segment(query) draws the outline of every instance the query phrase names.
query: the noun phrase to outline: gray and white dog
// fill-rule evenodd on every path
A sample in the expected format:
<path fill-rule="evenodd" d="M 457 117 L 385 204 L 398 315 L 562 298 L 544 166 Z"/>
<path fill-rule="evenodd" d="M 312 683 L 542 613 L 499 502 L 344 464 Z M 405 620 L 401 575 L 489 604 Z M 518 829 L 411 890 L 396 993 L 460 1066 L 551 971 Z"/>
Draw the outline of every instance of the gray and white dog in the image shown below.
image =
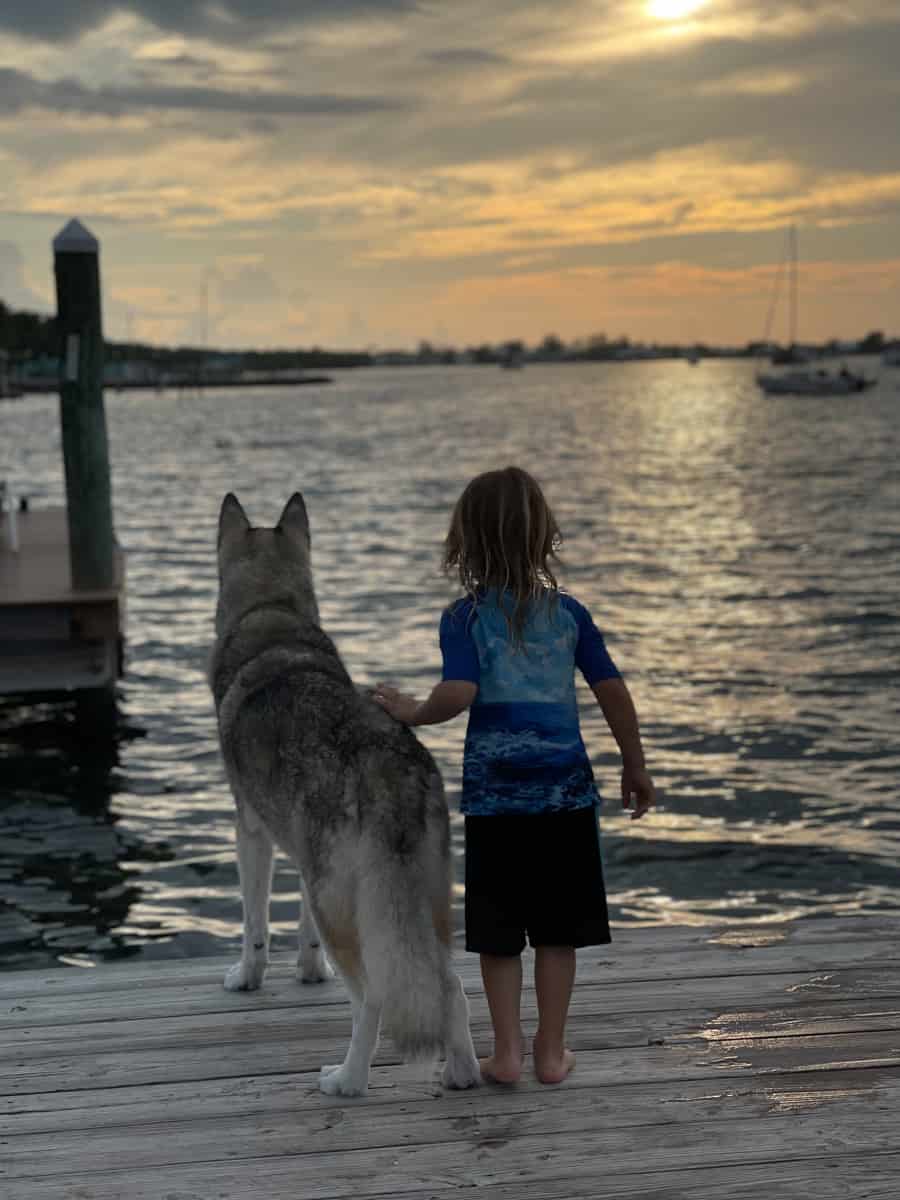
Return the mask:
<path fill-rule="evenodd" d="M 396 722 L 353 684 L 331 640 L 321 629 L 311 573 L 309 523 L 302 495 L 293 494 L 274 529 L 252 527 L 235 495 L 227 494 L 221 507 L 218 536 L 219 592 L 210 680 L 216 704 L 222 753 L 237 809 L 237 850 L 244 914 L 242 959 L 225 974 L 227 990 L 256 989 L 261 985 L 268 960 L 268 912 L 274 845 L 286 853 L 298 869 L 303 887 L 298 970 L 304 982 L 320 981 L 331 974 L 318 935 L 348 988 L 353 1010 L 353 1033 L 344 1063 L 320 1071 L 320 1090 L 346 1096 L 364 1094 L 382 1022 L 404 1058 L 435 1058 L 445 1049 L 444 1086 L 463 1088 L 477 1084 L 481 1077 L 469 1029 L 467 1000 L 451 964 L 449 817 L 439 770 L 410 729 Z"/>

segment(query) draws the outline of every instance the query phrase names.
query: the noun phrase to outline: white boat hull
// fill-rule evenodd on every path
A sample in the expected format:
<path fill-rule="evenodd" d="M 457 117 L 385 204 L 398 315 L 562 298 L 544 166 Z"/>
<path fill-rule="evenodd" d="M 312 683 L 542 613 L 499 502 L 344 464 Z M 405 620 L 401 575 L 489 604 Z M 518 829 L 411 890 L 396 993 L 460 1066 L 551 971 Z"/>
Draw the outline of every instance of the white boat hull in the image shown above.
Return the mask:
<path fill-rule="evenodd" d="M 816 395 L 846 395 L 861 392 L 874 384 L 875 380 L 849 373 L 845 374 L 833 374 L 821 370 L 817 371 L 794 371 L 781 374 L 757 374 L 757 383 L 762 390 L 770 394 Z"/>

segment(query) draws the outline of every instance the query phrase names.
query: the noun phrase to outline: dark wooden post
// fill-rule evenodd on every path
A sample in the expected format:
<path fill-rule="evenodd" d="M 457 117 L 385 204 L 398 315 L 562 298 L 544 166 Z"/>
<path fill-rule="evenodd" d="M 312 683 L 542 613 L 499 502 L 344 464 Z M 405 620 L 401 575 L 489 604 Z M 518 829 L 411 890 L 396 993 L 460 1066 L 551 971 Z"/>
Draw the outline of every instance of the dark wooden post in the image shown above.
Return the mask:
<path fill-rule="evenodd" d="M 57 320 L 61 351 L 60 403 L 68 517 L 70 561 L 73 590 L 107 589 L 114 586 L 114 543 L 107 433 L 103 397 L 103 346 L 98 242 L 84 226 L 74 219 L 58 234 L 53 243 L 57 299 Z"/>

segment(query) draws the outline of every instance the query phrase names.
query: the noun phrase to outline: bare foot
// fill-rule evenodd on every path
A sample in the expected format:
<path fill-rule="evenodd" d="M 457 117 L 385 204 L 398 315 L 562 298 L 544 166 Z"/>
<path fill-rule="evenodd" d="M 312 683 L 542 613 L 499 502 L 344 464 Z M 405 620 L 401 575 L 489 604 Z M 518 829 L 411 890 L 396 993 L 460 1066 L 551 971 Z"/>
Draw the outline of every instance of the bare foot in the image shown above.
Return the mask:
<path fill-rule="evenodd" d="M 525 1041 L 522 1035 L 518 1053 L 511 1051 L 505 1054 L 501 1055 L 496 1052 L 488 1058 L 478 1060 L 483 1079 L 488 1082 L 507 1084 L 514 1084 L 520 1080 L 525 1056 Z"/>
<path fill-rule="evenodd" d="M 537 1039 L 534 1041 L 534 1058 L 535 1072 L 539 1081 L 543 1084 L 557 1084 L 563 1081 L 573 1070 L 576 1062 L 574 1053 L 566 1047 L 561 1052 L 548 1053 L 540 1051 Z"/>

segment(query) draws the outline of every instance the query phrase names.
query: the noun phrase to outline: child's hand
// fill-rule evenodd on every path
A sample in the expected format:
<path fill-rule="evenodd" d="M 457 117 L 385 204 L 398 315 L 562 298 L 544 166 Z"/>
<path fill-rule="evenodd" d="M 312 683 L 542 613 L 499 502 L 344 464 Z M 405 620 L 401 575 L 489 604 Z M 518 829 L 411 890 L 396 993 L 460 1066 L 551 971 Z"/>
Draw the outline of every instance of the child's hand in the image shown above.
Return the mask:
<path fill-rule="evenodd" d="M 396 689 L 386 684 L 378 684 L 375 689 L 373 695 L 374 700 L 394 718 L 406 724 L 414 724 L 419 704 L 415 698 Z"/>
<path fill-rule="evenodd" d="M 650 775 L 644 768 L 631 767 L 625 766 L 622 772 L 621 787 L 623 808 L 629 808 L 633 799 L 635 806 L 631 816 L 632 820 L 642 817 L 655 802 L 656 797 L 654 784 Z"/>

